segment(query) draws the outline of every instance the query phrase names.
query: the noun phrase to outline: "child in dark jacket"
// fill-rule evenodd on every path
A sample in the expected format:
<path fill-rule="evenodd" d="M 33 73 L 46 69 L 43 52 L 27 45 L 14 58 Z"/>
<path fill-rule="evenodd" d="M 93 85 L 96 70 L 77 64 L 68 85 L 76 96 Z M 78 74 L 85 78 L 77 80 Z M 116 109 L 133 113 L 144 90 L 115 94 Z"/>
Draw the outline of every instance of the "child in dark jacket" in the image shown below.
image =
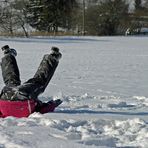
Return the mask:
<path fill-rule="evenodd" d="M 31 113 L 35 112 L 46 113 L 54 110 L 56 106 L 58 106 L 61 102 L 61 100 L 51 101 L 44 103 L 38 99 L 39 94 L 43 93 L 48 84 L 52 77 L 58 65 L 59 61 L 59 60 L 62 56 L 63 55 L 59 52 L 59 48 L 55 47 L 51 47 L 51 53 L 49 54 L 44 55 L 44 56 L 37 71 L 33 77 L 27 81 L 25 83 L 21 84 L 20 75 L 18 67 L 15 56 L 17 56 L 17 54 L 16 50 L 11 48 L 7 45 L 6 45 L 2 47 L 2 51 L 4 52 L 4 56 L 2 59 L 1 64 L 2 74 L 5 85 L 1 92 L 0 99 L 0 116 L 3 117 L 9 116 L 22 117 L 26 117 L 30 115 Z"/>

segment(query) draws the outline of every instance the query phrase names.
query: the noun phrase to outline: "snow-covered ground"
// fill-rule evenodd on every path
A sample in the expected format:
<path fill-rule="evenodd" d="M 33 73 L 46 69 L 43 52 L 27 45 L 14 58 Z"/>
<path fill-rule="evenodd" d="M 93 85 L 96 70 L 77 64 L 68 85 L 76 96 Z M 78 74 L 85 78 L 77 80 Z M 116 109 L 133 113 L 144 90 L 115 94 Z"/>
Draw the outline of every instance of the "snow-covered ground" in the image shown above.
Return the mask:
<path fill-rule="evenodd" d="M 58 46 L 61 50 L 63 57 L 52 80 L 44 93 L 39 98 L 46 101 L 52 98 L 54 99 L 59 98 L 63 100 L 63 103 L 55 112 L 42 115 L 38 113 L 34 113 L 28 118 L 22 118 L 18 119 L 13 117 L 8 117 L 0 120 L 0 148 L 117 148 L 147 148 L 148 146 L 148 37 L 55 37 L 49 38 L 33 38 L 29 39 L 19 38 L 0 38 L 0 46 L 7 44 L 14 48 L 16 48 L 18 52 L 17 60 L 20 69 L 22 82 L 24 82 L 33 76 L 44 54 L 49 53 L 51 46 Z M 0 89 L 4 85 L 0 74 Z"/>

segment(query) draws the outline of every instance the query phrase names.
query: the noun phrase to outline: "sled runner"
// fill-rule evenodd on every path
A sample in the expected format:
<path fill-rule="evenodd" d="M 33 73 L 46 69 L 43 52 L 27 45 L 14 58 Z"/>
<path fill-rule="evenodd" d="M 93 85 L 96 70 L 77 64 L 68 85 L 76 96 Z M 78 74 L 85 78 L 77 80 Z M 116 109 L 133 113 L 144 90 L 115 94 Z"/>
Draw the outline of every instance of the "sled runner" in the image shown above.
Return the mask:
<path fill-rule="evenodd" d="M 27 117 L 31 114 L 35 112 L 39 112 L 39 113 L 43 114 L 51 112 L 54 112 L 55 108 L 59 106 L 59 105 L 63 102 L 59 99 L 55 100 L 50 100 L 49 102 L 45 103 L 43 103 L 39 106 L 38 106 L 36 101 L 32 100 L 18 101 L 1 100 L 0 101 L 0 117 L 4 117 L 3 118 L 8 116 L 12 116 L 20 118 L 23 117 Z"/>

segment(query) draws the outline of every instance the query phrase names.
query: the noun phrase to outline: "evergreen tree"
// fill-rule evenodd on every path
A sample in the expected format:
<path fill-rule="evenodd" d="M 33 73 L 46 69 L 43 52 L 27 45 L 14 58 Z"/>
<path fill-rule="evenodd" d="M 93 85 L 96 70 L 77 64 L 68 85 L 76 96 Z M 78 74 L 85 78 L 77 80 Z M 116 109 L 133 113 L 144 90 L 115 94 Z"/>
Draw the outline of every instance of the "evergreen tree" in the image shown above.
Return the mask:
<path fill-rule="evenodd" d="M 142 7 L 142 1 L 140 0 L 135 0 L 135 8 L 136 10 L 140 10 Z"/>
<path fill-rule="evenodd" d="M 28 11 L 29 12 L 28 19 L 29 24 L 34 27 L 41 31 L 49 31 L 47 32 L 54 30 L 54 31 L 58 31 L 58 27 L 68 27 L 70 23 L 69 23 L 70 21 L 71 13 L 76 4 L 76 0 L 29 0 Z"/>
<path fill-rule="evenodd" d="M 44 18 L 43 13 L 44 4 L 43 6 L 43 0 L 29 0 L 28 4 L 27 5 L 27 9 L 28 13 L 27 18 L 28 22 L 31 26 L 36 28 L 37 29 L 41 30 L 42 26 L 40 26 L 44 24 L 43 21 Z"/>
<path fill-rule="evenodd" d="M 94 33 L 96 29 L 96 33 L 94 34 L 105 35 L 114 35 L 118 33 L 118 28 L 122 20 L 127 16 L 128 10 L 128 6 L 124 0 L 114 0 L 116 1 L 110 0 L 103 0 L 105 1 L 101 1 L 97 6 L 93 6 L 89 8 L 88 7 L 87 16 L 87 28 L 88 32 L 91 32 L 93 28 L 93 31 Z"/>
<path fill-rule="evenodd" d="M 58 5 L 60 6 L 59 10 L 60 8 L 61 16 L 61 27 L 67 28 L 68 30 L 72 27 L 73 19 L 72 21 L 73 15 L 73 13 L 75 13 L 74 15 L 76 15 L 76 11 L 74 10 L 77 10 L 78 6 L 78 4 L 76 0 L 59 0 L 59 4 Z"/>

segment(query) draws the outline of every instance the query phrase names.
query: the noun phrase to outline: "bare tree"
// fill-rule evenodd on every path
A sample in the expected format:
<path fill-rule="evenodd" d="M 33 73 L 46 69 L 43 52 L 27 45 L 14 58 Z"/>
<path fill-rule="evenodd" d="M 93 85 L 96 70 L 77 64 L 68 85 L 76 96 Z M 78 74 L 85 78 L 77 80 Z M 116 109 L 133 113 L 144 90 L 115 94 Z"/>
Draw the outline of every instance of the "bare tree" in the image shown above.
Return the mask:
<path fill-rule="evenodd" d="M 27 2 L 23 0 L 15 0 L 13 1 L 3 1 L 1 2 L 0 13 L 0 26 L 1 30 L 2 30 L 6 33 L 8 33 L 13 36 L 16 32 L 22 28 L 23 31 L 26 37 L 28 37 L 28 34 L 26 28 L 25 30 L 26 18 L 26 12 L 24 6 L 25 6 L 23 2 Z"/>
<path fill-rule="evenodd" d="M 25 27 L 26 23 L 27 25 L 27 15 L 28 13 L 26 8 L 27 4 L 28 1 L 26 0 L 15 0 L 12 4 L 15 11 L 16 18 L 17 18 L 16 22 L 18 27 L 21 27 L 26 37 L 29 37 L 29 35 L 26 28 Z"/>

